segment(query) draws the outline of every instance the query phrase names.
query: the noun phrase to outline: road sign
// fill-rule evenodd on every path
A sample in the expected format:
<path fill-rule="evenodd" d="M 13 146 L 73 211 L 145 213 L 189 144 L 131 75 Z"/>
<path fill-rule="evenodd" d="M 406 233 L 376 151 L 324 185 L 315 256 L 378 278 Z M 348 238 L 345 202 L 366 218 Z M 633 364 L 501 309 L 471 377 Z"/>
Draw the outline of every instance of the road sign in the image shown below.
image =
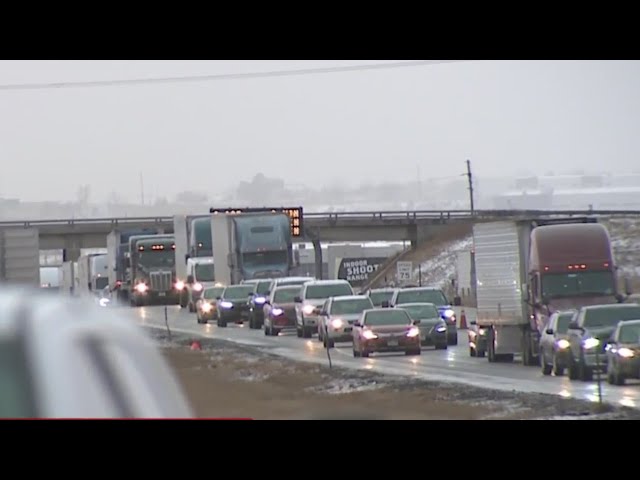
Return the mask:
<path fill-rule="evenodd" d="M 408 281 L 412 281 L 412 275 L 413 267 L 412 262 L 408 261 L 401 261 L 397 263 L 397 278 L 399 282 Z"/>

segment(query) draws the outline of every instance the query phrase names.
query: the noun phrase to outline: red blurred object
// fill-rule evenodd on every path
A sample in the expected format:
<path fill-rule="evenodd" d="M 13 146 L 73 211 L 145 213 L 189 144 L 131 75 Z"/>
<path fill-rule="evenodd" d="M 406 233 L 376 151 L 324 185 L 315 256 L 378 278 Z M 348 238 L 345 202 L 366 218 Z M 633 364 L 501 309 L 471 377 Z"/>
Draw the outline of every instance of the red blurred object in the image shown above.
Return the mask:
<path fill-rule="evenodd" d="M 201 346 L 200 342 L 196 341 L 193 341 L 191 344 L 190 349 L 193 350 L 201 350 Z"/>

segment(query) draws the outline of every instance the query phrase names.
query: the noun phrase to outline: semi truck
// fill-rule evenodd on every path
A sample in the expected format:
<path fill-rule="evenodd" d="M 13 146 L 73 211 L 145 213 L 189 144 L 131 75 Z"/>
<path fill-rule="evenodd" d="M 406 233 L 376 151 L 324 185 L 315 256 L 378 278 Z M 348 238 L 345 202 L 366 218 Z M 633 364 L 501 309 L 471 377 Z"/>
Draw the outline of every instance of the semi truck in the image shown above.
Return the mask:
<path fill-rule="evenodd" d="M 178 304 L 180 291 L 177 284 L 175 262 L 175 243 L 174 236 L 169 234 L 132 236 L 129 240 L 130 247 L 129 266 L 132 289 L 129 295 L 131 305 L 135 307 L 160 303 L 167 304 Z"/>
<path fill-rule="evenodd" d="M 77 263 L 78 276 L 79 280 L 79 293 L 93 293 L 98 292 L 105 288 L 109 283 L 108 274 L 108 265 L 107 254 L 92 253 L 80 256 Z"/>
<path fill-rule="evenodd" d="M 132 236 L 139 235 L 150 235 L 160 233 L 157 229 L 151 228 L 147 229 L 123 230 L 116 229 L 111 231 L 107 237 L 108 282 L 111 290 L 116 292 L 116 297 L 119 302 L 129 302 L 129 296 L 131 289 L 131 281 L 129 265 L 130 247 L 129 240 Z"/>
<path fill-rule="evenodd" d="M 176 268 L 176 274 L 181 292 L 180 297 L 180 304 L 182 308 L 188 307 L 191 312 L 195 312 L 195 303 L 205 284 L 213 283 L 213 264 L 211 222 L 210 215 L 188 216 L 177 214 L 174 218 L 174 225 Z"/>
<path fill-rule="evenodd" d="M 539 340 L 548 318 L 554 311 L 572 309 L 587 305 L 623 302 L 627 298 L 618 291 L 617 276 L 609 233 L 605 227 L 592 217 L 571 217 L 476 223 L 473 228 L 477 306 L 477 320 L 471 323 L 472 327 L 469 331 L 470 351 L 471 356 L 487 356 L 490 362 L 513 361 L 515 355 L 520 354 L 524 365 L 539 365 Z M 626 295 L 631 294 L 626 286 Z"/>
<path fill-rule="evenodd" d="M 215 280 L 226 285 L 238 284 L 243 280 L 262 278 L 274 278 L 288 276 L 293 265 L 291 224 L 289 216 L 285 213 L 276 211 L 272 212 L 212 213 L 211 224 L 213 255 L 215 262 Z"/>

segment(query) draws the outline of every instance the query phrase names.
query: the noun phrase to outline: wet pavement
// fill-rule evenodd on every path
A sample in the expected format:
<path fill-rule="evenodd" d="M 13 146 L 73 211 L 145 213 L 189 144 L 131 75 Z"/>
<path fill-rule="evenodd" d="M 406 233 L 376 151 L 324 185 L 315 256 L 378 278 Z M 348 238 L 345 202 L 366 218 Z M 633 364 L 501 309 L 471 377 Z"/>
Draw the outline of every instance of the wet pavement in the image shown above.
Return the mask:
<path fill-rule="evenodd" d="M 544 393 L 594 402 L 598 402 L 598 388 L 597 381 L 586 382 L 570 380 L 566 377 L 543 376 L 539 367 L 524 367 L 517 358 L 513 364 L 490 364 L 486 358 L 469 357 L 466 331 L 459 331 L 459 341 L 457 346 L 451 346 L 446 350 L 437 351 L 430 348 L 424 348 L 421 356 L 406 356 L 402 354 L 374 354 L 369 358 L 353 358 L 351 345 L 347 343 L 337 345 L 330 353 L 333 365 L 345 368 L 367 370 L 389 375 L 404 375 L 418 379 L 469 384 L 474 386 L 509 391 Z M 297 337 L 295 331 L 283 332 L 277 337 L 265 337 L 263 330 L 250 330 L 247 325 L 232 325 L 222 329 L 212 323 L 204 325 L 197 324 L 195 315 L 174 306 L 168 306 L 167 313 L 169 327 L 173 332 L 220 339 L 260 348 L 270 353 L 293 359 L 329 365 L 327 352 L 317 338 L 303 339 Z M 626 386 L 610 386 L 602 375 L 601 385 L 603 400 L 612 404 L 640 409 L 640 382 L 630 380 Z M 118 307 L 119 311 L 145 326 L 160 328 L 165 328 L 165 307 L 144 307 L 140 308 Z"/>

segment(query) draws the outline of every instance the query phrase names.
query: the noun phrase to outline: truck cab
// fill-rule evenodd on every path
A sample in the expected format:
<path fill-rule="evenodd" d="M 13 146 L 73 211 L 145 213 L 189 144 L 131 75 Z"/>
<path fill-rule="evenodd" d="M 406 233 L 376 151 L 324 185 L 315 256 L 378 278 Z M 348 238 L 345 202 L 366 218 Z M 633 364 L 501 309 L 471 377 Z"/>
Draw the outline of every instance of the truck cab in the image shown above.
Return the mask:
<path fill-rule="evenodd" d="M 180 290 L 176 281 L 175 258 L 175 243 L 172 235 L 153 235 L 149 236 L 135 236 L 130 238 L 130 270 L 132 290 L 130 296 L 130 302 L 132 306 L 139 306 L 157 303 L 178 303 Z"/>

